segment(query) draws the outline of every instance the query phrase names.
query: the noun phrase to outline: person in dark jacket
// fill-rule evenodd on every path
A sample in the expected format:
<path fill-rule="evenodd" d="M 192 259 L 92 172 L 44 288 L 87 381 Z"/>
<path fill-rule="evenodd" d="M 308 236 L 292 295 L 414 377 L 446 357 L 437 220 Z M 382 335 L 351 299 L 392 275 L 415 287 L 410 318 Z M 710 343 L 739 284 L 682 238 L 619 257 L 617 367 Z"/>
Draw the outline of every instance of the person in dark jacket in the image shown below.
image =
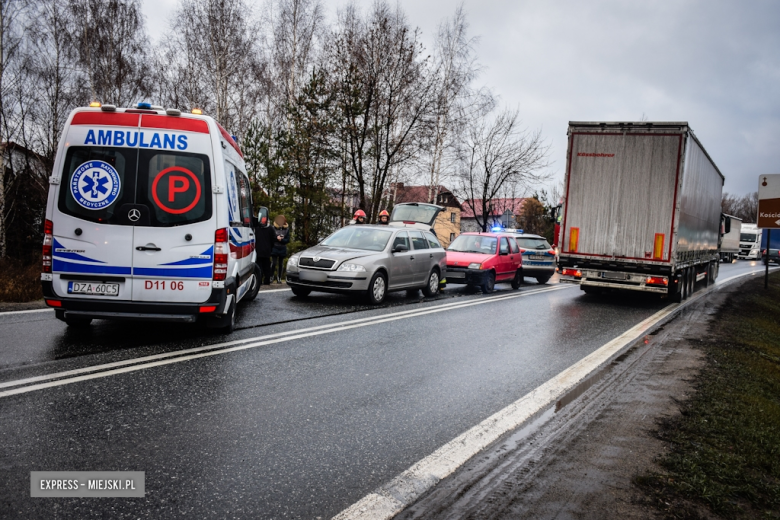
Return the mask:
<path fill-rule="evenodd" d="M 271 254 L 271 272 L 276 281 L 281 282 L 283 274 L 283 261 L 287 254 L 287 245 L 290 241 L 288 224 L 286 218 L 280 214 L 274 220 L 273 227 L 276 237 Z"/>
<path fill-rule="evenodd" d="M 270 223 L 268 217 L 264 217 L 255 230 L 256 250 L 256 260 L 261 272 L 261 284 L 270 285 L 271 281 L 271 259 L 272 251 L 276 242 L 276 234 L 274 228 Z"/>

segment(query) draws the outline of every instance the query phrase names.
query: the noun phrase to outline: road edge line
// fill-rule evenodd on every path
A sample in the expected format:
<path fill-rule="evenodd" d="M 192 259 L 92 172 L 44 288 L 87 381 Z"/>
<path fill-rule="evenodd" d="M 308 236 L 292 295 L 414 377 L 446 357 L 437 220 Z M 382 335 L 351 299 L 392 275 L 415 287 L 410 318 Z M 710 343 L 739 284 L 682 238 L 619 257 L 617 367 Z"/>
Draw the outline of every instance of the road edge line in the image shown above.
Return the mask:
<path fill-rule="evenodd" d="M 458 436 L 417 462 L 385 484 L 362 498 L 333 517 L 332 520 L 389 520 L 412 504 L 426 492 L 508 432 L 515 430 L 557 401 L 632 345 L 651 329 L 668 320 L 678 312 L 711 293 L 724 287 L 737 279 L 757 274 L 762 271 L 751 271 L 724 279 L 719 285 L 711 286 L 684 302 L 671 304 L 637 324 L 509 405 Z"/>

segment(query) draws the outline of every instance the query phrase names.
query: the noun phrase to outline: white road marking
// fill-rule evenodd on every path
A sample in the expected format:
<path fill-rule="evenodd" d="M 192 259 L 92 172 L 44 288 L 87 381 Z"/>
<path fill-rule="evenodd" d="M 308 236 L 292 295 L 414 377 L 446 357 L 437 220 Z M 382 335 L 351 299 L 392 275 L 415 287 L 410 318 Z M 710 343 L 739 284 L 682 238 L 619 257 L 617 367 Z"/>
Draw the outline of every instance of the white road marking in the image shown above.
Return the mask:
<path fill-rule="evenodd" d="M 0 316 L 20 314 L 33 313 L 48 311 L 52 311 L 55 309 L 50 308 L 46 307 L 48 308 L 38 309 L 29 310 L 15 311 L 10 311 L 0 312 Z"/>
<path fill-rule="evenodd" d="M 420 496 L 448 476 L 507 432 L 514 430 L 541 411 L 548 408 L 594 372 L 602 367 L 641 337 L 651 328 L 668 318 L 673 313 L 735 279 L 764 272 L 757 270 L 733 276 L 722 280 L 707 290 L 700 291 L 681 304 L 676 303 L 669 305 L 612 340 L 511 404 L 465 432 L 416 463 L 389 482 L 336 515 L 332 520 L 388 520 L 416 501 Z"/>
<path fill-rule="evenodd" d="M 400 312 L 301 329 L 200 347 L 87 367 L 67 371 L 0 383 L 0 389 L 23 385 L 29 385 L 14 389 L 0 392 L 0 398 L 87 380 L 95 379 L 169 364 L 299 339 L 409 318 L 461 308 L 567 289 L 572 286 L 551 286 L 544 289 L 523 291 L 462 302 L 456 302 Z M 39 382 L 56 379 L 46 383 Z"/>

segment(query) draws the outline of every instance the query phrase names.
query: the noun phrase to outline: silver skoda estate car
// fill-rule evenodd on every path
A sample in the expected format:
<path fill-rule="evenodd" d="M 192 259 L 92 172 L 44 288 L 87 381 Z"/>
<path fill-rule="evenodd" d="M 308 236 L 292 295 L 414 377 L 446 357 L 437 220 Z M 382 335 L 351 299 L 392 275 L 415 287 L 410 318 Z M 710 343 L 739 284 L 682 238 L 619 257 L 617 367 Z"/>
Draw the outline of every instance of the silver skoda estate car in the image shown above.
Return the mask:
<path fill-rule="evenodd" d="M 313 291 L 331 292 L 348 294 L 363 293 L 371 304 L 381 304 L 389 291 L 422 289 L 426 296 L 431 297 L 438 293 L 440 280 L 446 276 L 446 253 L 434 235 L 427 231 L 375 225 L 350 225 L 335 232 L 318 245 L 291 256 L 287 264 L 287 282 L 296 296 L 305 297 Z"/>

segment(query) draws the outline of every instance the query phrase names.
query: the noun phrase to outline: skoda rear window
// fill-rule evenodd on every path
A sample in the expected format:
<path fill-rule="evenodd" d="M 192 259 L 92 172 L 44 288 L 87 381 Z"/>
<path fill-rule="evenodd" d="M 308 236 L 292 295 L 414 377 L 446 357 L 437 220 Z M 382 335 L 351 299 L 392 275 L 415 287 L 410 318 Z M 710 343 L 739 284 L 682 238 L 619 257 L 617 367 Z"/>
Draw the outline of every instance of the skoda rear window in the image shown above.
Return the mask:
<path fill-rule="evenodd" d="M 151 225 L 163 227 L 194 223 L 210 219 L 212 212 L 209 159 L 206 155 L 177 152 L 168 152 L 153 150 L 143 150 L 139 152 L 137 203 L 147 205 L 151 211 Z"/>
<path fill-rule="evenodd" d="M 135 191 L 135 179 L 137 150 L 133 149 L 98 147 L 70 147 L 66 155 L 59 195 L 58 205 L 60 212 L 88 221 L 115 224 L 119 223 L 119 208 L 124 204 L 133 202 Z"/>

